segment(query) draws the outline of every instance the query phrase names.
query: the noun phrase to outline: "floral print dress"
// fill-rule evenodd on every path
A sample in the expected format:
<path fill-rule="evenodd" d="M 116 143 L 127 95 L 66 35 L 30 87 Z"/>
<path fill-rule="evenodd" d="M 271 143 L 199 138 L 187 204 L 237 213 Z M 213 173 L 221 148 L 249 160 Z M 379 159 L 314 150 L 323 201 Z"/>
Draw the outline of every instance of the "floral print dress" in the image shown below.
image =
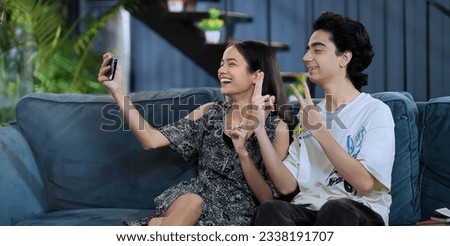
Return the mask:
<path fill-rule="evenodd" d="M 170 147 L 187 159 L 198 154 L 198 176 L 193 178 L 189 181 L 183 181 L 176 185 L 171 187 L 155 198 L 156 212 L 152 217 L 164 216 L 166 209 L 179 197 L 184 194 L 193 193 L 200 195 L 203 200 L 203 209 L 202 214 L 196 225 L 224 226 L 229 225 L 249 225 L 259 203 L 250 189 L 245 179 L 238 156 L 229 137 L 224 134 L 224 118 L 231 106 L 230 102 L 215 102 L 209 110 L 200 118 L 196 120 L 183 119 L 160 128 L 160 132 L 170 140 Z M 263 165 L 258 143 L 254 134 L 248 139 L 247 148 L 250 156 L 261 174 L 272 188 L 273 196 L 277 196 L 275 189 Z M 280 120 L 279 116 L 269 115 L 266 121 L 266 130 L 270 139 L 273 143 L 276 128 Z M 145 225 L 150 217 L 137 221 L 126 221 L 126 225 Z"/>

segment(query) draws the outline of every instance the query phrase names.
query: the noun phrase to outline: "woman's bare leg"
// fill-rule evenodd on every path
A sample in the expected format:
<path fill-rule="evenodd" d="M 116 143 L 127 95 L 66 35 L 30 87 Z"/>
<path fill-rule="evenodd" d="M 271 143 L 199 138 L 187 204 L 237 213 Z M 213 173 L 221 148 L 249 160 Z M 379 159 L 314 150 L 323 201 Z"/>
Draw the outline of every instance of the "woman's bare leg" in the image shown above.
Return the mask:
<path fill-rule="evenodd" d="M 202 211 L 203 199 L 199 195 L 190 193 L 181 196 L 177 198 L 167 210 L 164 217 L 159 217 L 151 219 L 148 224 L 150 226 L 157 225 L 188 226 L 193 225 L 197 222 L 201 215 Z"/>
<path fill-rule="evenodd" d="M 162 222 L 165 218 L 166 217 L 158 217 L 150 219 L 149 223 L 148 221 L 148 226 L 160 226 Z"/>

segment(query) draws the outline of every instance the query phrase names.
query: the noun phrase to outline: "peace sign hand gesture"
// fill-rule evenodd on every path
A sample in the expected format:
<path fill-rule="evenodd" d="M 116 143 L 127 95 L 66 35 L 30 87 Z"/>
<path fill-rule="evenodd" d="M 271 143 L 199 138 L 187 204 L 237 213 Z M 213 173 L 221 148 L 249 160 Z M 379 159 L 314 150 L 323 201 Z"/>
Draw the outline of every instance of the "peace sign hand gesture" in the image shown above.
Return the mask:
<path fill-rule="evenodd" d="M 267 95 L 262 95 L 262 89 L 264 77 L 264 72 L 258 71 L 256 76 L 256 82 L 252 97 L 251 102 L 247 110 L 244 111 L 243 121 L 243 125 L 247 130 L 260 131 L 265 131 L 265 121 L 270 112 L 275 110 L 274 101 L 275 103 L 275 96 Z"/>
<path fill-rule="evenodd" d="M 299 122 L 299 127 L 302 129 L 307 130 L 314 134 L 314 130 L 318 130 L 324 125 L 318 111 L 314 105 L 310 93 L 309 88 L 306 82 L 307 81 L 303 81 L 303 85 L 305 96 L 305 100 L 301 95 L 295 86 L 291 84 L 290 86 L 294 93 L 300 105 L 300 109 L 297 115 Z"/>

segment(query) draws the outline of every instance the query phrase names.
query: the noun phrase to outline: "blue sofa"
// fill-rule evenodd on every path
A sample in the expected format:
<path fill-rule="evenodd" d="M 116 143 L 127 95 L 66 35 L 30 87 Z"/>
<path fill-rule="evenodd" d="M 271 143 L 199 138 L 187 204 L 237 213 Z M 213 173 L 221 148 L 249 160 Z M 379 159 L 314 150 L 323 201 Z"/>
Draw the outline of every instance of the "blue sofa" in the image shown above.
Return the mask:
<path fill-rule="evenodd" d="M 16 108 L 16 122 L 0 127 L 0 225 L 45 225 L 121 225 L 124 220 L 141 218 L 150 214 L 154 208 L 153 198 L 170 186 L 196 175 L 196 158 L 186 161 L 168 147 L 155 150 L 145 151 L 128 128 L 110 95 L 29 94 L 18 102 Z M 408 93 L 392 92 L 382 92 L 372 94 L 386 103 L 392 110 L 396 125 L 396 155 L 393 174 L 392 193 L 393 199 L 390 221 L 390 225 L 413 225 L 420 219 L 429 217 L 433 210 L 440 207 L 450 207 L 450 97 L 439 98 L 417 104 Z M 130 96 L 145 118 L 155 127 L 177 120 L 201 104 L 224 99 L 217 88 L 191 88 L 172 90 L 134 93 Z"/>

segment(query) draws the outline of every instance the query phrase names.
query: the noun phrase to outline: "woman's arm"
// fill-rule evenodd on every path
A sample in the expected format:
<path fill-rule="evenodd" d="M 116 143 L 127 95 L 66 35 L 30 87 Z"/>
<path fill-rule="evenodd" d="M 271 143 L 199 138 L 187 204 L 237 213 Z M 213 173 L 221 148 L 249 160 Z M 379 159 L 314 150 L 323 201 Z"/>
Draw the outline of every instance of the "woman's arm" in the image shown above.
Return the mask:
<path fill-rule="evenodd" d="M 286 123 L 282 121 L 277 125 L 275 138 L 273 144 L 270 140 L 265 129 L 265 122 L 270 110 L 273 110 L 275 98 L 269 95 L 262 95 L 262 83 L 264 74 L 261 71 L 261 75 L 258 78 L 252 98 L 253 111 L 251 112 L 258 121 L 254 123 L 252 128 L 254 131 L 258 141 L 264 164 L 276 188 L 281 194 L 286 195 L 290 194 L 297 189 L 297 181 L 282 161 L 286 158 L 289 146 L 289 131 Z"/>
<path fill-rule="evenodd" d="M 273 108 L 274 97 L 269 95 L 261 95 L 264 72 L 259 72 L 252 98 L 252 109 L 249 113 L 253 115 L 252 119 L 258 119 L 258 122 L 251 122 L 244 119 L 243 123 L 245 129 L 248 130 L 247 134 L 254 132 L 258 140 L 263 161 L 266 168 L 277 190 L 283 194 L 289 194 L 297 188 L 297 183 L 289 171 L 284 165 L 281 160 L 285 158 L 287 154 L 289 145 L 289 132 L 286 123 L 282 121 L 277 125 L 275 137 L 273 144 L 270 140 L 265 129 L 265 121 L 268 115 Z M 247 181 L 254 194 L 257 196 L 260 202 L 273 198 L 272 193 L 272 189 L 253 164 L 252 162 L 246 160 L 246 147 L 241 145 L 237 141 L 235 147 L 241 159 L 241 164 Z M 244 130 L 238 129 L 238 132 L 240 133 Z M 242 141 L 245 138 L 241 137 Z M 287 187 L 285 183 L 288 183 Z"/>
<path fill-rule="evenodd" d="M 298 184 L 295 178 L 284 164 L 282 160 L 286 158 L 289 146 L 289 131 L 287 126 L 285 122 L 280 122 L 278 125 L 276 130 L 277 132 L 275 140 L 273 144 L 271 142 L 265 131 L 255 131 L 256 137 L 257 137 L 264 162 L 264 164 L 274 184 L 277 189 L 281 194 L 286 195 L 290 194 L 296 190 L 298 186 Z"/>
<path fill-rule="evenodd" d="M 117 66 L 116 76 L 112 81 L 105 75 L 110 68 L 108 64 L 113 55 L 109 52 L 103 55 L 103 61 L 98 76 L 98 81 L 104 85 L 110 92 L 123 114 L 125 120 L 136 137 L 143 147 L 145 149 L 151 149 L 169 145 L 169 140 L 157 130 L 151 127 L 147 121 L 142 117 L 133 104 L 127 94 L 126 94 L 122 84 L 122 75 L 120 66 Z"/>
<path fill-rule="evenodd" d="M 244 130 L 240 128 L 235 128 L 230 133 L 234 146 L 239 158 L 241 165 L 244 177 L 252 192 L 256 197 L 260 203 L 264 202 L 264 201 L 273 199 L 272 190 L 271 188 L 264 178 L 259 172 L 249 154 L 246 147 L 247 140 L 251 132 Z"/>

